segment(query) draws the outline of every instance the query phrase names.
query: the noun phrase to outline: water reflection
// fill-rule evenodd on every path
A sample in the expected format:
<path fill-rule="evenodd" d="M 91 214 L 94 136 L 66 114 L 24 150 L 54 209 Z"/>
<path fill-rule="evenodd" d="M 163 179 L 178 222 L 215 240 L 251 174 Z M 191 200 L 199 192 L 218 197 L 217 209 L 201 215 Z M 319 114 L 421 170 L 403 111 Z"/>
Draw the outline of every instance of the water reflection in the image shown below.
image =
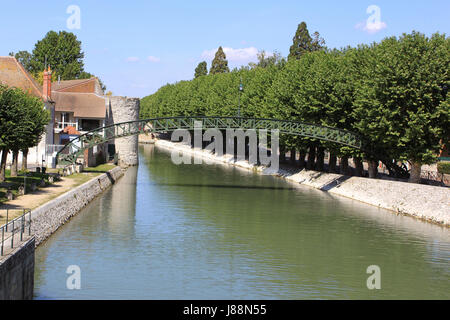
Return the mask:
<path fill-rule="evenodd" d="M 274 177 L 257 175 L 249 171 L 222 165 L 173 165 L 170 160 L 170 154 L 151 145 L 140 147 L 140 167 L 129 170 L 124 177 L 102 197 L 97 199 L 58 232 L 37 251 L 36 277 L 36 298 L 73 298 L 228 299 L 248 299 L 271 298 L 291 299 L 314 298 L 322 299 L 387 298 L 449 298 L 449 261 L 450 243 L 447 229 L 405 217 L 354 201 L 290 183 Z M 70 264 L 79 264 L 82 270 L 82 290 L 72 291 L 65 289 L 65 269 Z M 372 291 L 366 288 L 366 267 L 373 264 L 380 265 L 382 274 L 382 290 Z"/>

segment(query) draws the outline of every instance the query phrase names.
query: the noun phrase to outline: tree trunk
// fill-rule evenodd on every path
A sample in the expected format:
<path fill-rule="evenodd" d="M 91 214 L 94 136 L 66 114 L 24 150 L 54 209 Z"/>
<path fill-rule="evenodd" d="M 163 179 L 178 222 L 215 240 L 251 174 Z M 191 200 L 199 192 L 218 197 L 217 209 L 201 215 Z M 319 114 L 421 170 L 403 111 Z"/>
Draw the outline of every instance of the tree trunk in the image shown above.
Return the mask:
<path fill-rule="evenodd" d="M 2 153 L 0 164 L 0 182 L 1 182 L 5 181 L 6 169 L 6 163 L 7 159 L 8 151 L 6 148 L 1 149 Z"/>
<path fill-rule="evenodd" d="M 22 170 L 25 171 L 27 170 L 27 158 L 29 149 L 28 148 L 23 150 L 22 151 Z"/>
<path fill-rule="evenodd" d="M 362 177 L 364 175 L 364 171 L 362 159 L 358 157 L 354 157 L 353 160 L 354 160 L 355 168 L 355 176 Z"/>
<path fill-rule="evenodd" d="M 409 182 L 414 183 L 420 183 L 421 179 L 421 163 L 415 162 L 416 161 L 411 161 L 411 166 Z"/>
<path fill-rule="evenodd" d="M 332 153 L 330 153 L 329 162 L 329 172 L 332 173 L 336 173 L 337 158 L 336 154 Z"/>
<path fill-rule="evenodd" d="M 11 177 L 17 177 L 18 169 L 18 157 L 19 151 L 17 150 L 18 151 L 13 151 L 12 159 L 11 172 Z"/>
<path fill-rule="evenodd" d="M 305 168 L 306 160 L 305 162 L 306 154 L 306 150 L 300 150 L 299 161 L 299 167 L 301 168 Z"/>
<path fill-rule="evenodd" d="M 290 154 L 290 160 L 292 164 L 295 164 L 296 160 L 296 151 L 293 147 L 293 149 L 291 149 Z"/>
<path fill-rule="evenodd" d="M 309 170 L 313 170 L 314 168 L 315 159 L 316 151 L 316 147 L 314 146 L 310 146 L 308 154 L 307 166 L 305 167 Z"/>
<path fill-rule="evenodd" d="M 369 178 L 374 178 L 374 180 L 377 176 L 378 170 L 378 161 L 373 160 L 369 160 L 368 163 L 368 168 Z"/>
<path fill-rule="evenodd" d="M 284 163 L 286 159 L 285 158 L 285 150 L 284 146 L 280 146 L 279 153 L 279 161 L 280 163 Z"/>
<path fill-rule="evenodd" d="M 348 156 L 344 156 L 340 158 L 340 174 L 344 175 L 348 175 L 349 174 L 348 165 Z"/>
<path fill-rule="evenodd" d="M 317 171 L 323 171 L 324 167 L 325 149 L 322 147 L 318 147 L 317 150 L 317 159 L 315 167 Z"/>

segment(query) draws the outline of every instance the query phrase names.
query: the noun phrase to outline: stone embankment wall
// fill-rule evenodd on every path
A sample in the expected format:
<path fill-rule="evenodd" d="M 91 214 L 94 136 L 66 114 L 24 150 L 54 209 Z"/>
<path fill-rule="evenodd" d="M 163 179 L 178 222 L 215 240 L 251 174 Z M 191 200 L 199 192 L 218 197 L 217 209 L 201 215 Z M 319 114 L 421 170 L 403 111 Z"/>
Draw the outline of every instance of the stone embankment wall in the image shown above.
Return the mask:
<path fill-rule="evenodd" d="M 35 236 L 24 242 L 12 252 L 0 259 L 0 300 L 21 300 L 33 298 L 34 276 L 34 263 L 35 247 L 40 244 L 97 196 L 113 184 L 124 174 L 123 170 L 119 167 L 113 169 L 99 176 L 52 200 L 32 211 L 31 216 L 31 232 Z"/>
<path fill-rule="evenodd" d="M 211 161 L 224 163 L 267 174 L 278 176 L 290 181 L 311 187 L 337 195 L 343 196 L 398 213 L 407 215 L 449 227 L 450 223 L 450 188 L 386 180 L 344 176 L 339 174 L 326 173 L 309 170 L 295 170 L 284 168 L 280 165 L 280 169 L 274 172 L 270 172 L 262 166 L 255 166 L 245 161 L 234 162 L 233 156 L 227 154 L 218 157 L 205 150 L 193 149 L 189 146 L 164 140 L 156 140 L 155 145 L 166 149 L 179 150 Z"/>
<path fill-rule="evenodd" d="M 35 243 L 34 237 L 33 237 L 23 243 L 13 251 L 6 256 L 0 258 L 0 300 L 29 300 L 33 298 L 34 280 L 34 265 Z"/>
<path fill-rule="evenodd" d="M 46 239 L 73 216 L 76 214 L 93 199 L 113 184 L 119 178 L 124 174 L 120 167 L 117 167 L 101 175 L 52 200 L 32 211 L 31 215 L 32 219 L 31 230 L 35 237 L 36 246 Z"/>
<path fill-rule="evenodd" d="M 112 122 L 116 123 L 139 120 L 140 104 L 139 98 L 131 98 L 118 96 L 110 97 L 112 116 Z M 119 138 L 114 140 L 116 152 L 119 154 L 119 165 L 123 167 L 138 165 L 138 135 L 134 135 L 127 137 Z"/>
<path fill-rule="evenodd" d="M 153 144 L 155 143 L 155 139 L 152 134 L 141 134 L 138 136 L 138 140 L 139 144 Z"/>

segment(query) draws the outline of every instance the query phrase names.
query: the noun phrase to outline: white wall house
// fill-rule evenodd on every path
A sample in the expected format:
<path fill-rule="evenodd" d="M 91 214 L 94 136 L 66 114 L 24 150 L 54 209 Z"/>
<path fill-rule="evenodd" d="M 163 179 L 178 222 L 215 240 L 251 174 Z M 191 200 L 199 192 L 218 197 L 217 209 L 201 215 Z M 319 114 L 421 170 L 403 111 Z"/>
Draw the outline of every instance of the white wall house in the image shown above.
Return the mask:
<path fill-rule="evenodd" d="M 107 108 L 110 100 L 105 96 L 97 78 L 60 81 L 52 82 L 52 72 L 50 67 L 44 71 L 42 87 L 33 78 L 13 56 L 0 57 L 0 83 L 20 89 L 42 99 L 46 109 L 50 110 L 51 119 L 41 140 L 36 147 L 29 149 L 28 156 L 28 166 L 51 166 L 54 154 L 61 149 L 63 145 L 79 135 L 91 130 L 105 125 L 107 117 Z M 11 163 L 11 154 L 9 154 L 7 162 Z M 23 155 L 19 154 L 19 165 Z"/>

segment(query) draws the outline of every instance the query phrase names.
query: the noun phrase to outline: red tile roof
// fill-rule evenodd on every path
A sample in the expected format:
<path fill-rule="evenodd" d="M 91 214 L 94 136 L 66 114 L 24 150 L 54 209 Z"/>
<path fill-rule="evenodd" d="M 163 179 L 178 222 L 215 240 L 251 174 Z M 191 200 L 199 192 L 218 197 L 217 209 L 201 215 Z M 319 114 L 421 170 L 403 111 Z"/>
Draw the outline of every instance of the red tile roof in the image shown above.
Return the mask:
<path fill-rule="evenodd" d="M 4 84 L 11 87 L 16 87 L 34 95 L 34 96 L 42 98 L 42 87 L 34 79 L 14 57 L 8 56 L 2 56 L 0 59 L 0 83 Z"/>
<path fill-rule="evenodd" d="M 67 80 L 57 81 L 53 83 L 52 84 L 52 90 L 57 91 L 64 91 L 71 88 L 72 87 L 74 87 L 90 82 L 96 78 L 92 78 L 90 79 L 85 79 Z"/>
<path fill-rule="evenodd" d="M 79 135 L 82 134 L 78 131 L 72 126 L 68 126 L 61 132 L 63 133 L 71 135 Z"/>

